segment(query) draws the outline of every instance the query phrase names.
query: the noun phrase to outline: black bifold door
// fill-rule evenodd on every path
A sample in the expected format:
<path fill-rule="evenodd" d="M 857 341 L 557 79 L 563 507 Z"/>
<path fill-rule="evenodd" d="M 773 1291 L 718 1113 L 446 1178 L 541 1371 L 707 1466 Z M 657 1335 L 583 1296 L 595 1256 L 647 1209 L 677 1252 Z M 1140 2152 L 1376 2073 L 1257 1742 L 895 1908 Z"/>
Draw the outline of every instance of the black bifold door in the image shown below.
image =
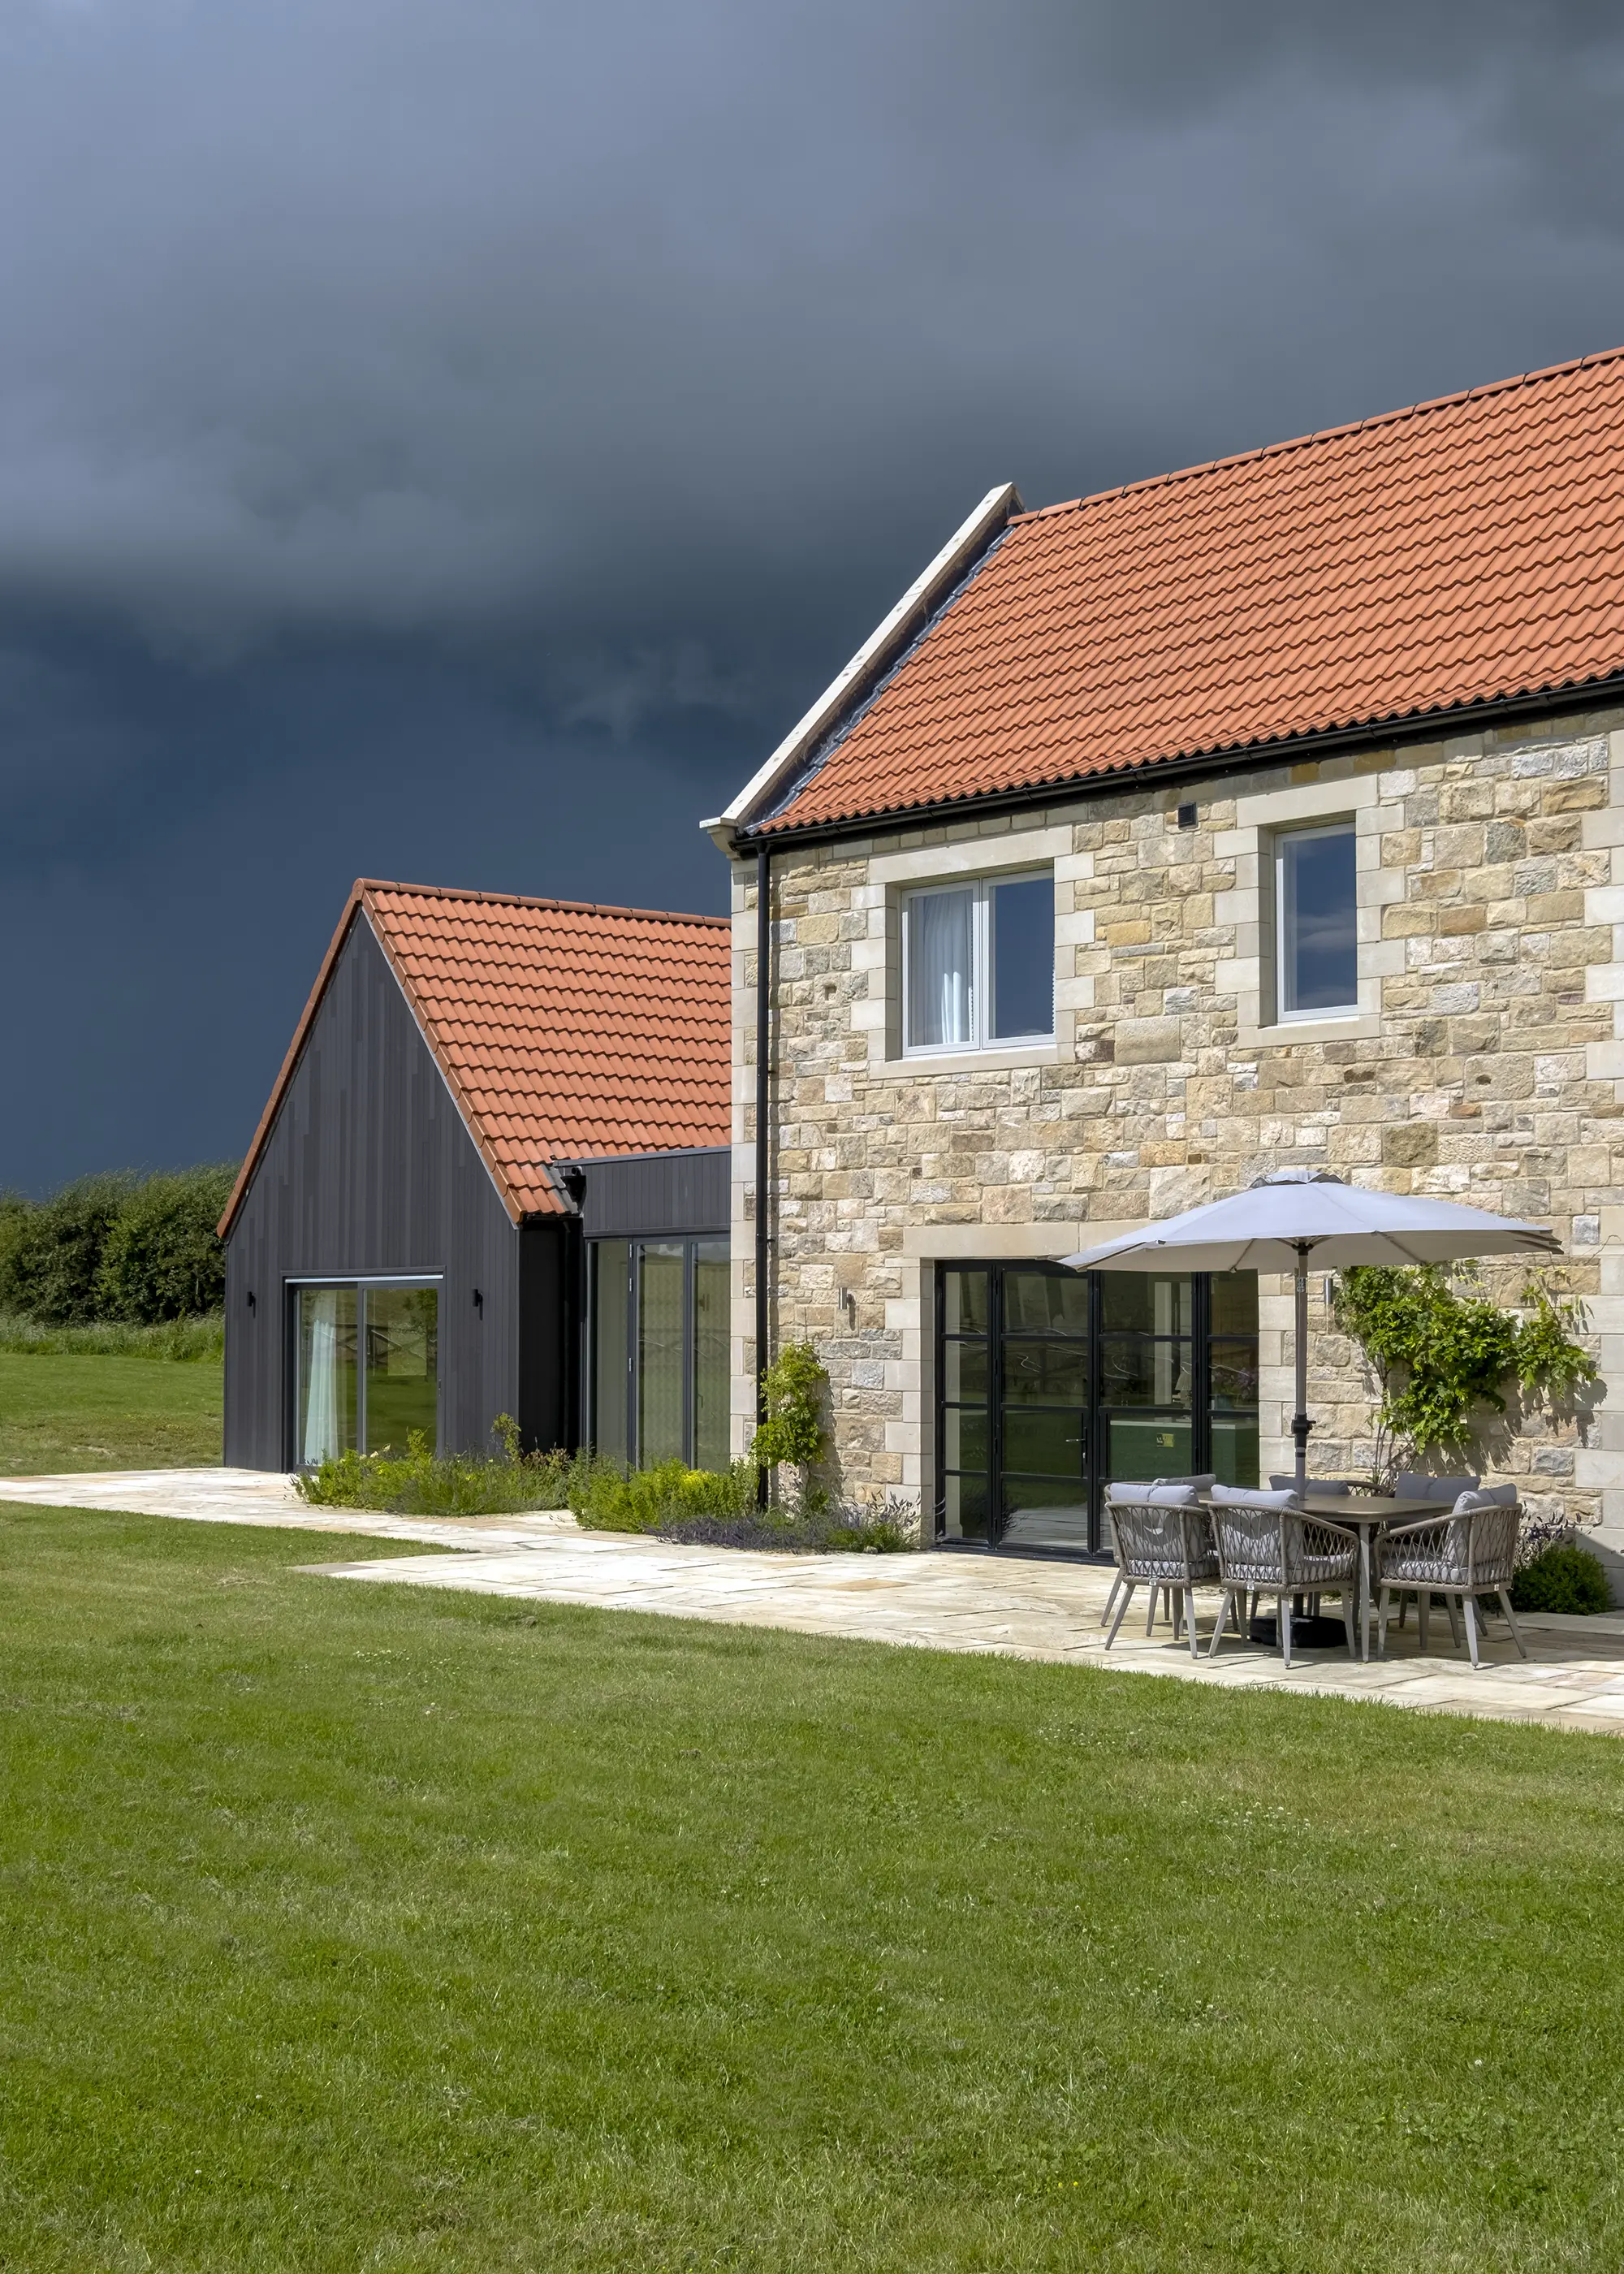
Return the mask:
<path fill-rule="evenodd" d="M 939 1265 L 937 1293 L 938 1476 L 937 1535 L 950 1540 L 1094 1552 L 1100 1547 L 1104 1483 L 1213 1471 L 1226 1482 L 1258 1482 L 1257 1302 L 1255 1274 L 1206 1277 L 1074 1273 L 1052 1264 Z"/>

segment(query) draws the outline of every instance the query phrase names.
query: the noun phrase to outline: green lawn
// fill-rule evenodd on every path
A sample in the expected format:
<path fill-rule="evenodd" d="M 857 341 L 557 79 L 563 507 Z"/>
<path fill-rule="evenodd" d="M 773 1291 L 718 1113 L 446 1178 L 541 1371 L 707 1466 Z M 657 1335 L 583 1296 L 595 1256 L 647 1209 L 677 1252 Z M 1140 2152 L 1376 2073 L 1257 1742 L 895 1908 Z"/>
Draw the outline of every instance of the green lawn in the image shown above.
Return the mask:
<path fill-rule="evenodd" d="M 1267 2270 L 1268 2274 L 1609 2269 L 1624 2263 L 1618 2135 L 1624 2115 L 1624 1749 L 1613 1742 L 1293 1698 L 320 1579 L 292 1563 L 399 1550 L 378 1543 L 0 1507 L 5 1800 L 0 1810 L 0 2268 L 233 2274 L 644 2269 Z"/>
<path fill-rule="evenodd" d="M 37 1355 L 0 1352 L 0 1476 L 102 1469 L 218 1465 L 222 1456 L 222 1367 L 217 1362 L 95 1355 Z"/>

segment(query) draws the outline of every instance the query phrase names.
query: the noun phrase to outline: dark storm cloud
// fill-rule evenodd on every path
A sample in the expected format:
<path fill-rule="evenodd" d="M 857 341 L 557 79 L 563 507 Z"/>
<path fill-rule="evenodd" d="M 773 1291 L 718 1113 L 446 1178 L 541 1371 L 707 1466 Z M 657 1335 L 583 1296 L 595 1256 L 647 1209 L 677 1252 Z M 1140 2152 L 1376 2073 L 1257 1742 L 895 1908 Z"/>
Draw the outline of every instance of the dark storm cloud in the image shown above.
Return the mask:
<path fill-rule="evenodd" d="M 0 1184 L 124 1154 L 224 1149 L 241 1141 L 342 887 L 357 870 L 715 906 L 721 876 L 688 825 L 743 776 L 981 491 L 1009 477 L 1041 502 L 1624 340 L 1624 31 L 1613 7 L 1148 0 L 1148 5 L 842 0 L 817 7 L 611 0 L 573 10 L 504 0 L 17 0 L 0 18 L 0 954 L 38 976 L 11 999 L 11 1058 L 49 1073 L 30 1093 L 79 1102 L 0 1122 Z M 41 959 L 50 911 L 75 945 Z"/>

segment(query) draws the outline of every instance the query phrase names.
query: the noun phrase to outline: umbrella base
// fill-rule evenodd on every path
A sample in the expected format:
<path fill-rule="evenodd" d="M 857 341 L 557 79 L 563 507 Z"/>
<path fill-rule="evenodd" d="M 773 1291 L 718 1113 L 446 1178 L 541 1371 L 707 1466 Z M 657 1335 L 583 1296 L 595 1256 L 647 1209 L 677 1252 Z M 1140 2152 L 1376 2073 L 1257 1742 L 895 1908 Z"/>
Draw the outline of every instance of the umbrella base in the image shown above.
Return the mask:
<path fill-rule="evenodd" d="M 1291 1631 L 1294 1652 L 1299 1649 L 1346 1649 L 1346 1634 L 1342 1621 L 1338 1617 L 1293 1616 Z M 1250 1621 L 1250 1637 L 1254 1645 L 1271 1649 L 1279 1648 L 1279 1631 L 1277 1617 L 1259 1615 Z"/>

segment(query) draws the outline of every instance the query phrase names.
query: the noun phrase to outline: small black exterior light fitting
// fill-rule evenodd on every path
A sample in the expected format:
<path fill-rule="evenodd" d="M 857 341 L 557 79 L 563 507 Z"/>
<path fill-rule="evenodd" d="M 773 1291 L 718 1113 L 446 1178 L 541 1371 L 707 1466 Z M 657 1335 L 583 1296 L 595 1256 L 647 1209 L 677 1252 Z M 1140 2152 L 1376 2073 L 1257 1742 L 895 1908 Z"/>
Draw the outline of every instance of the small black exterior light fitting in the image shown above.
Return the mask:
<path fill-rule="evenodd" d="M 249 1290 L 246 1293 L 246 1306 L 251 1314 L 257 1312 L 257 1299 L 254 1291 Z"/>
<path fill-rule="evenodd" d="M 472 1291 L 472 1299 L 473 1306 L 477 1313 L 483 1317 L 483 1292 L 478 1287 L 475 1287 Z"/>
<path fill-rule="evenodd" d="M 1194 802 L 1179 804 L 1177 809 L 1177 825 L 1181 830 L 1192 830 L 1198 826 L 1198 808 Z"/>

